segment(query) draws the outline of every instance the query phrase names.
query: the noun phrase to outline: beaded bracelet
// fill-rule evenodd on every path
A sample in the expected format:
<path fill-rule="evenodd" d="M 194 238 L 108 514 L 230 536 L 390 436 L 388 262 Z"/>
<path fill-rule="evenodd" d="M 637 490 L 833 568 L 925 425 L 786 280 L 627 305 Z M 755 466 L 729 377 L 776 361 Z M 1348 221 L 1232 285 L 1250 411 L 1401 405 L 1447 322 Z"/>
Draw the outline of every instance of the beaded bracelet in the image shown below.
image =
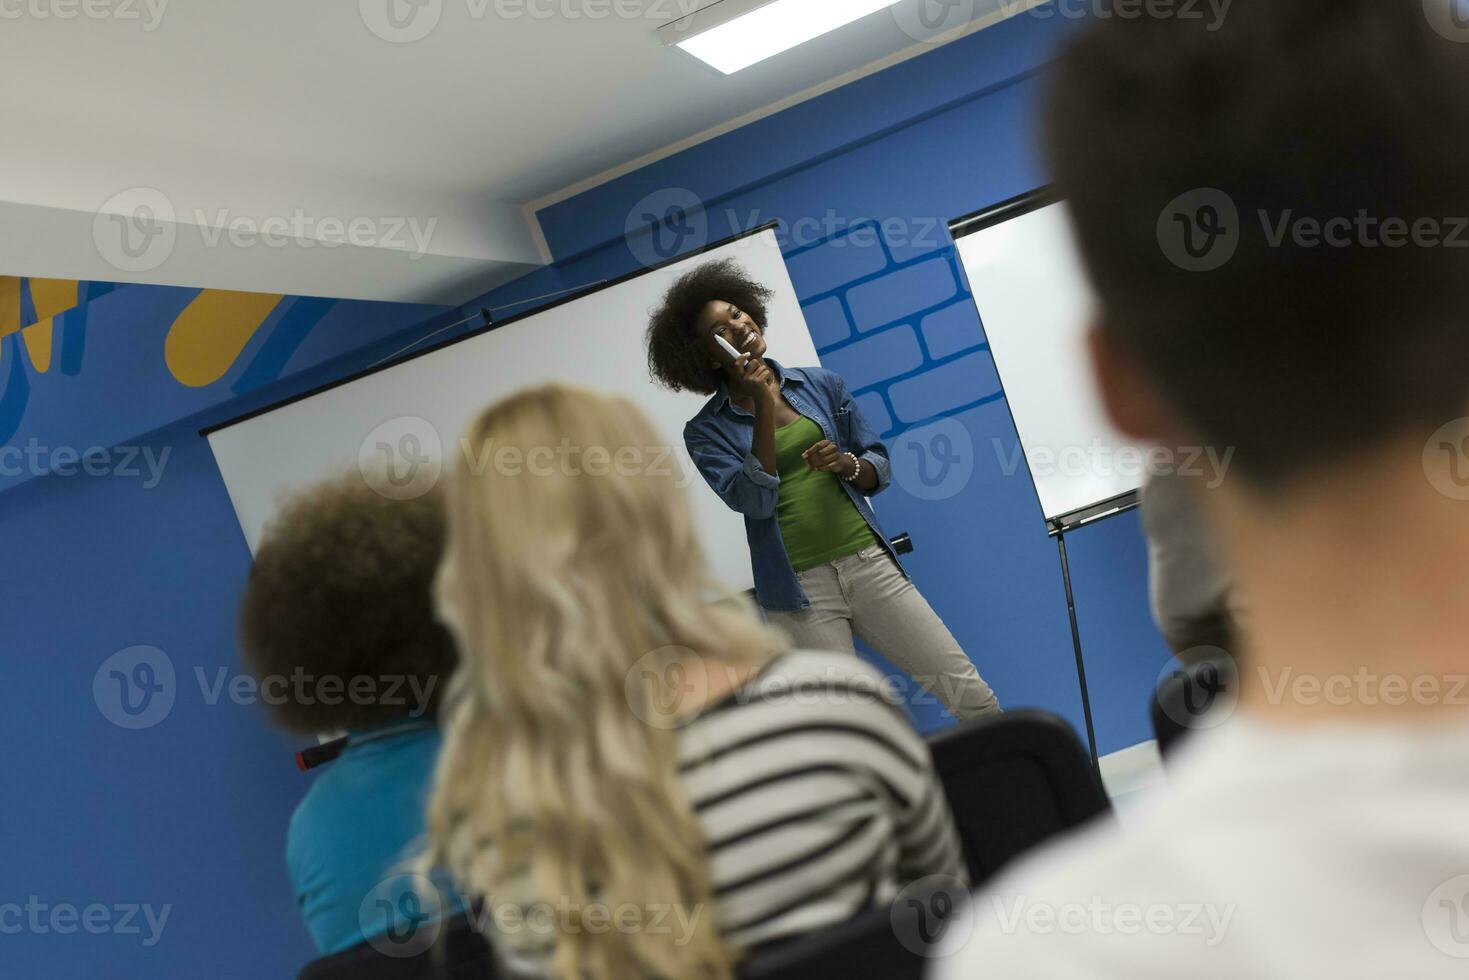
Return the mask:
<path fill-rule="evenodd" d="M 852 476 L 843 478 L 848 482 L 856 482 L 860 477 L 862 470 L 862 460 L 853 453 L 847 452 L 846 455 L 853 460 L 855 467 Z"/>

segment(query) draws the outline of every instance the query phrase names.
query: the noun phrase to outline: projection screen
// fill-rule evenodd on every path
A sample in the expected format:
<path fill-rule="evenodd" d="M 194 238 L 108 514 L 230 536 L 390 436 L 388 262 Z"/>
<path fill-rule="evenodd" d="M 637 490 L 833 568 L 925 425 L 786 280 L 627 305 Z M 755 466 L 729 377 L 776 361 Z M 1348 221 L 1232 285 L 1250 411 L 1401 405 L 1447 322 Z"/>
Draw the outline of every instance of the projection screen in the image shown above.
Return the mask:
<path fill-rule="evenodd" d="M 665 391 L 649 378 L 643 337 L 649 313 L 675 278 L 702 262 L 733 257 L 775 293 L 769 304 L 768 355 L 786 366 L 813 366 L 819 362 L 773 229 L 767 228 L 420 354 L 205 432 L 252 553 L 284 494 L 356 468 L 365 471 L 394 460 L 402 494 L 420 492 L 441 478 L 447 454 L 453 454 L 468 423 L 487 404 L 516 390 L 555 380 L 624 395 L 648 413 L 670 451 L 669 463 L 682 471 L 707 556 L 718 578 L 742 590 L 754 586 L 743 520 L 724 505 L 693 469 L 683 448 L 682 427 L 702 406 L 706 396 Z"/>

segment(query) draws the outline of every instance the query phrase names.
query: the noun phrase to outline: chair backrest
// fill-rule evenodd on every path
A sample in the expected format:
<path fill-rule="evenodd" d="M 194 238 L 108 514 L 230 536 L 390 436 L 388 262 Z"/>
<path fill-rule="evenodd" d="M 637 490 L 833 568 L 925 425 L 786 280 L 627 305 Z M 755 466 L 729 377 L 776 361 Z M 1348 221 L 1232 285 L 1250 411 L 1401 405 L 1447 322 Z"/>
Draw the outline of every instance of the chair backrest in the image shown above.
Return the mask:
<path fill-rule="evenodd" d="M 316 960 L 306 965 L 298 975 L 298 980 L 494 980 L 498 973 L 494 951 L 466 912 L 443 922 L 443 931 L 434 944 L 410 956 L 391 956 L 367 943 Z"/>
<path fill-rule="evenodd" d="M 936 768 L 955 817 L 973 887 L 978 887 L 1020 854 L 1053 837 L 1110 811 L 1111 807 L 1084 747 L 1066 721 L 1047 711 L 1022 710 L 964 723 L 938 733 L 929 742 Z"/>
<path fill-rule="evenodd" d="M 1165 761 L 1192 731 L 1218 724 L 1217 720 L 1211 718 L 1212 713 L 1232 703 L 1237 696 L 1238 677 L 1234 662 L 1222 649 L 1216 655 L 1204 656 L 1187 663 L 1181 663 L 1160 680 L 1150 706 L 1150 714 L 1160 753 Z"/>

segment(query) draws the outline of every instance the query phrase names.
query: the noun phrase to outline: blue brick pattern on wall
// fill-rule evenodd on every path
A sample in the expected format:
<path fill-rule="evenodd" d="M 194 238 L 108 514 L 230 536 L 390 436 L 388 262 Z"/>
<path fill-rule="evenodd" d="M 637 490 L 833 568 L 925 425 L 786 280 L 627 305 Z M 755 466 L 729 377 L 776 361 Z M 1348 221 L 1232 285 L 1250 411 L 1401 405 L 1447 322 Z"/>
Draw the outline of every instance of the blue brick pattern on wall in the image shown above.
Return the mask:
<path fill-rule="evenodd" d="M 784 253 L 823 365 L 843 375 L 863 410 L 885 439 L 942 417 L 953 416 L 1002 398 L 999 381 L 952 243 L 926 252 L 893 249 L 878 222 L 865 221 Z"/>

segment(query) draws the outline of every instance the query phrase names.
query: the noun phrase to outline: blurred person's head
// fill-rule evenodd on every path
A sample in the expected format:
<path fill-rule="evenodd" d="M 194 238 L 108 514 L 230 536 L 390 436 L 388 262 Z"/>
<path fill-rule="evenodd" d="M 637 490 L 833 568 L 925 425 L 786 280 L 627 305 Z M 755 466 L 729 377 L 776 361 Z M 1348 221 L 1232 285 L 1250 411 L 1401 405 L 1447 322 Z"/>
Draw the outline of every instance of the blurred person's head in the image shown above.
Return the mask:
<path fill-rule="evenodd" d="M 451 543 L 438 586 L 441 612 L 457 634 L 464 659 L 445 708 L 446 741 L 429 810 L 430 860 L 440 862 L 472 893 L 566 909 L 577 917 L 590 906 L 682 909 L 698 919 L 690 939 L 680 944 L 660 931 L 570 928 L 530 938 L 533 944 L 554 941 L 560 976 L 727 976 L 732 957 L 715 928 L 704 835 L 680 783 L 676 724 L 667 723 L 666 707 L 702 683 L 698 669 L 753 669 L 785 646 L 744 601 L 712 601 L 726 595 L 707 573 L 675 457 L 640 410 L 627 400 L 554 385 L 521 392 L 489 408 L 468 428 L 464 458 L 486 463 L 459 467 L 449 481 Z"/>
<path fill-rule="evenodd" d="M 1213 445 L 1236 447 L 1238 472 L 1262 493 L 1279 494 L 1404 438 L 1422 443 L 1430 432 L 1469 411 L 1469 229 L 1469 45 L 1450 43 L 1432 28 L 1420 0 L 1274 0 L 1234 6 L 1220 29 L 1176 16 L 1102 19 L 1069 47 L 1054 67 L 1047 128 L 1050 159 L 1069 204 L 1091 277 L 1100 295 L 1107 367 L 1127 369 L 1107 376 L 1118 420 L 1150 437 L 1174 428 Z M 1381 245 L 1385 220 L 1435 222 L 1458 246 Z M 1185 268 L 1194 258 L 1176 251 L 1192 223 L 1194 252 L 1204 264 L 1224 258 L 1232 235 L 1211 236 L 1216 214 L 1238 242 L 1233 256 L 1208 272 Z M 1124 382 L 1142 382 L 1166 407 L 1166 419 L 1132 392 L 1115 390 Z"/>
<path fill-rule="evenodd" d="M 431 493 L 410 500 L 393 500 L 378 493 L 355 472 L 298 493 L 286 503 L 265 530 L 253 563 L 240 610 L 240 636 L 245 660 L 276 720 L 287 729 L 307 734 L 370 728 L 405 718 L 432 717 L 457 661 L 452 638 L 436 617 L 431 588 L 444 549 L 445 523 L 441 494 Z"/>
<path fill-rule="evenodd" d="M 1469 467 L 1468 422 L 1456 438 L 1435 435 L 1469 413 L 1469 146 L 1469 44 L 1453 42 L 1420 0 L 1271 0 L 1235 5 L 1217 31 L 1204 21 L 1149 15 L 1101 18 L 1070 43 L 1053 67 L 1045 137 L 1057 185 L 1066 198 L 1101 311 L 1091 342 L 1106 405 L 1118 427 L 1138 438 L 1236 451 L 1216 504 L 1232 563 L 1249 568 L 1246 602 L 1270 605 L 1255 626 L 1284 639 L 1283 619 L 1304 610 L 1316 619 L 1288 638 L 1322 651 L 1426 637 L 1427 622 L 1454 610 L 1465 561 L 1461 504 L 1433 486 L 1432 465 Z M 1390 612 L 1380 597 L 1385 588 L 1419 597 Z M 1379 617 L 1376 634 L 1353 621 L 1367 610 Z"/>

